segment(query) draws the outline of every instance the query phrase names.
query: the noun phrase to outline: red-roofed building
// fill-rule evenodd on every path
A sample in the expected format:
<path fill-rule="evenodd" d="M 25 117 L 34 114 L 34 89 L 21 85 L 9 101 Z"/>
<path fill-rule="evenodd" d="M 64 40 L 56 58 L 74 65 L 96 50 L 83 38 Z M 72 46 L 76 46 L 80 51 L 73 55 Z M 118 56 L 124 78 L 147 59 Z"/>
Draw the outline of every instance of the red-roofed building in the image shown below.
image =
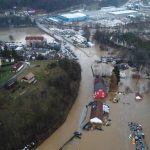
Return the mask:
<path fill-rule="evenodd" d="M 23 67 L 23 63 L 22 62 L 19 62 L 15 63 L 15 64 L 11 66 L 11 71 L 16 73 L 16 72 L 20 71 Z"/>
<path fill-rule="evenodd" d="M 107 94 L 107 87 L 103 79 L 104 78 L 98 77 L 96 79 L 95 77 L 94 86 L 94 99 L 97 100 L 103 99 L 106 98 Z"/>
<path fill-rule="evenodd" d="M 25 38 L 27 46 L 32 46 L 36 47 L 39 46 L 43 46 L 43 43 L 44 45 L 46 41 L 44 37 L 42 36 L 26 36 Z"/>

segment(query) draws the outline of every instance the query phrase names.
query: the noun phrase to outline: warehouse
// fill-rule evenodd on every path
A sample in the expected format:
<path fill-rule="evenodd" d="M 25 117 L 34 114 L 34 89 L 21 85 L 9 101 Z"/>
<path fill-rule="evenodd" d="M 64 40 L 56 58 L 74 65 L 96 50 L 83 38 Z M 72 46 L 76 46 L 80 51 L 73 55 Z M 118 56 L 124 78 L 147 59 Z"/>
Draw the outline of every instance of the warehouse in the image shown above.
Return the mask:
<path fill-rule="evenodd" d="M 129 15 L 139 14 L 137 13 L 139 12 L 132 10 L 122 10 L 118 11 L 113 11 L 108 13 L 117 17 L 125 17 Z"/>
<path fill-rule="evenodd" d="M 80 13 L 70 13 L 66 14 L 63 14 L 59 16 L 60 19 L 65 22 L 77 22 L 87 20 L 89 17 L 87 15 Z"/>

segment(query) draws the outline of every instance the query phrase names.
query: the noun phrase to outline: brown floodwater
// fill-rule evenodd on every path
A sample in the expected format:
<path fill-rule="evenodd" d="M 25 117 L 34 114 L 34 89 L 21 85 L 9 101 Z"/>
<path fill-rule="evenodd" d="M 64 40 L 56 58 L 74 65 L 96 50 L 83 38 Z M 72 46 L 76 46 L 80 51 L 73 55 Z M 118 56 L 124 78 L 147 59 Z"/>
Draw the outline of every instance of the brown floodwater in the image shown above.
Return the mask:
<path fill-rule="evenodd" d="M 143 125 L 143 127 L 147 144 L 150 148 L 150 98 L 149 87 L 150 85 L 149 80 L 145 80 L 145 79 L 137 81 L 130 78 L 120 80 L 122 83 L 120 87 L 120 91 L 124 91 L 128 85 L 133 92 L 125 95 L 120 95 L 121 99 L 119 103 L 115 104 L 107 101 L 111 108 L 110 117 L 112 120 L 111 127 L 104 127 L 104 131 L 97 131 L 99 130 L 91 131 L 82 131 L 80 126 L 80 121 L 81 115 L 85 106 L 88 102 L 92 100 L 93 92 L 93 78 L 91 68 L 92 63 L 93 64 L 94 60 L 98 59 L 98 57 L 104 55 L 108 53 L 99 51 L 98 47 L 93 47 L 89 49 L 84 49 L 80 50 L 71 46 L 78 57 L 82 68 L 82 78 L 79 93 L 77 98 L 71 110 L 70 111 L 66 120 L 60 128 L 58 129 L 37 148 L 37 150 L 58 150 L 73 134 L 73 132 L 77 130 L 82 132 L 82 140 L 76 139 L 74 140 L 64 147 L 64 150 L 134 150 L 136 145 L 132 145 L 128 137 L 130 133 L 128 126 L 128 122 L 132 121 L 137 122 Z M 51 38 L 36 28 L 22 28 L 16 29 L 9 28 L 5 29 L 0 29 L 0 40 L 9 41 L 9 36 L 10 34 L 14 36 L 15 41 L 20 42 L 24 41 L 25 35 L 37 35 L 44 34 L 47 38 Z M 143 95 L 143 100 L 139 102 L 135 101 L 135 91 L 140 91 Z"/>
<path fill-rule="evenodd" d="M 134 150 L 136 145 L 132 145 L 128 137 L 130 133 L 128 126 L 128 122 L 134 121 L 139 123 L 143 125 L 143 127 L 147 144 L 150 148 L 150 102 L 149 93 L 143 91 L 148 91 L 148 80 L 132 80 L 129 76 L 129 78 L 121 80 L 122 84 L 120 88 L 121 91 L 124 91 L 127 86 L 131 89 L 133 93 L 131 93 L 124 95 L 120 95 L 121 99 L 119 103 L 115 104 L 109 101 L 106 102 L 111 106 L 110 118 L 112 119 L 112 123 L 110 127 L 104 127 L 104 131 L 82 131 L 82 140 L 76 139 L 71 142 L 64 147 L 64 150 L 101 150 L 99 149 L 106 150 Z M 79 124 L 80 117 L 83 109 L 86 104 L 92 99 L 93 89 L 93 78 L 91 69 L 91 65 L 98 56 L 107 55 L 107 52 L 100 52 L 97 47 L 94 47 L 90 49 L 84 49 L 83 51 L 77 50 L 74 51 L 79 57 L 79 61 L 81 65 L 82 69 L 82 77 L 81 84 L 78 96 L 75 103 L 72 108 L 64 124 L 38 147 L 37 150 L 57 150 L 72 136 L 73 132 L 77 130 L 81 131 Z M 140 102 L 135 102 L 135 93 L 137 89 L 144 94 L 144 99 Z"/>
<path fill-rule="evenodd" d="M 46 34 L 42 31 L 37 28 L 33 27 L 21 28 L 15 28 L 9 27 L 11 28 L 0 28 L 0 40 L 4 41 L 9 42 L 11 41 L 9 37 L 11 35 L 13 36 L 13 40 L 12 41 L 16 42 L 20 42 L 25 43 L 25 37 L 29 35 L 43 35 L 49 42 L 53 40 L 53 38 L 52 38 Z"/>

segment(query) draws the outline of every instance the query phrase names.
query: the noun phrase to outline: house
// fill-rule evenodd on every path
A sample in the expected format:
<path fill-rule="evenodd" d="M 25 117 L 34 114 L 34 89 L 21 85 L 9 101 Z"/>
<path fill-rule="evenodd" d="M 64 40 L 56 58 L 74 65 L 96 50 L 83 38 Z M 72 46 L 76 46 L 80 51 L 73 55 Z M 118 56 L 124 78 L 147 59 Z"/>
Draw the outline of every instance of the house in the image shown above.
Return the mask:
<path fill-rule="evenodd" d="M 95 101 L 92 105 L 91 107 L 90 122 L 94 125 L 92 126 L 97 127 L 101 125 L 102 124 L 103 116 L 103 103 L 99 101 Z"/>
<path fill-rule="evenodd" d="M 30 72 L 30 73 L 27 74 L 27 75 L 22 78 L 22 81 L 29 83 L 29 84 L 35 81 L 35 75 L 34 74 Z"/>
<path fill-rule="evenodd" d="M 17 72 L 18 72 L 24 67 L 23 62 L 19 62 L 15 63 L 15 64 L 11 66 L 11 71 L 16 73 Z"/>
<path fill-rule="evenodd" d="M 44 45 L 46 41 L 43 36 L 27 36 L 25 37 L 26 43 L 27 46 L 36 47 L 40 47 Z"/>
<path fill-rule="evenodd" d="M 107 88 L 105 83 L 103 79 L 104 78 L 98 77 L 96 77 L 94 81 L 94 99 L 97 100 L 103 99 L 106 98 L 107 94 Z"/>

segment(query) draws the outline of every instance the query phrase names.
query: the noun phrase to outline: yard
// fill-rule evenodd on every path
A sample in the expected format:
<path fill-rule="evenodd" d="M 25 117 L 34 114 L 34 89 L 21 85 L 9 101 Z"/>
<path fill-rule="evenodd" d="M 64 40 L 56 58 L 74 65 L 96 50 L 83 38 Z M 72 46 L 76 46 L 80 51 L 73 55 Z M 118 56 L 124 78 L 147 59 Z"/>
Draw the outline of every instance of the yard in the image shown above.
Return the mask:
<path fill-rule="evenodd" d="M 31 62 L 31 65 L 20 74 L 17 79 L 18 83 L 16 87 L 10 90 L 11 94 L 13 97 L 15 99 L 19 97 L 24 95 L 24 96 L 29 94 L 33 92 L 34 91 L 38 90 L 42 90 L 44 87 L 45 83 L 42 82 L 45 80 L 46 80 L 48 73 L 46 70 L 48 64 L 54 63 L 57 61 L 50 61 L 44 60 L 46 61 L 41 60 L 43 61 L 37 61 Z M 21 79 L 29 73 L 32 72 L 35 76 L 36 81 L 37 79 L 37 83 L 35 84 L 31 84 L 23 82 L 21 82 Z"/>
<path fill-rule="evenodd" d="M 1 67 L 0 70 L 0 84 L 1 84 L 5 81 L 9 80 L 13 75 L 13 73 L 11 71 L 11 66 L 3 66 L 5 67 Z"/>

